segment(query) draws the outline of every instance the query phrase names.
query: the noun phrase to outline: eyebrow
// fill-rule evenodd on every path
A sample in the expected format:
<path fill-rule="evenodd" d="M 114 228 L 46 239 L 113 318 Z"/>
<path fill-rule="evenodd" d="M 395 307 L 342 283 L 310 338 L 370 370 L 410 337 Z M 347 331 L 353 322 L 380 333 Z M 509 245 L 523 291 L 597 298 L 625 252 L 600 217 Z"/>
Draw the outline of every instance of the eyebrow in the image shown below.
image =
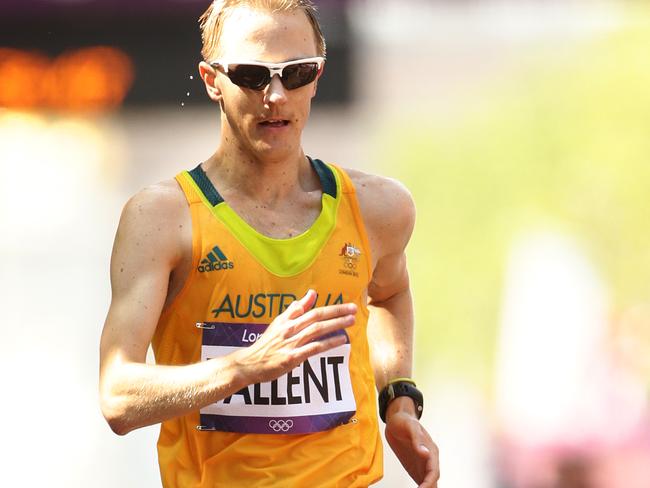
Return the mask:
<path fill-rule="evenodd" d="M 235 58 L 229 59 L 231 58 L 224 58 L 224 61 L 230 61 L 228 62 L 236 61 L 240 63 L 240 64 L 246 61 L 259 63 L 274 64 L 280 64 L 287 63 L 304 59 L 310 59 L 319 57 L 323 57 L 325 60 L 324 56 L 315 55 L 313 56 L 301 56 L 293 58 L 283 61 L 276 61 L 272 62 L 255 59 L 244 60 Z"/>

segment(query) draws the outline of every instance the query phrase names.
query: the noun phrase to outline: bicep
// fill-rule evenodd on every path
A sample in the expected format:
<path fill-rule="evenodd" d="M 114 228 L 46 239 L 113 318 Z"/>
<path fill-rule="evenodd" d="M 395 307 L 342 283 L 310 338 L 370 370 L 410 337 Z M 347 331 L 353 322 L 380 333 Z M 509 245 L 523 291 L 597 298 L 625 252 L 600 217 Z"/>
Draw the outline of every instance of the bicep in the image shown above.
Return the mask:
<path fill-rule="evenodd" d="M 145 362 L 146 352 L 154 332 L 167 295 L 169 277 L 173 264 L 173 245 L 162 226 L 157 224 L 158 216 L 147 211 L 145 205 L 137 199 L 132 199 L 126 206 L 121 219 L 116 236 L 111 261 L 111 281 L 112 297 L 101 339 L 100 351 L 102 368 L 115 359 L 137 362 Z"/>
<path fill-rule="evenodd" d="M 160 272 L 144 273 L 135 278 L 128 279 L 130 283 L 122 285 L 119 292 L 114 293 L 103 330 L 100 349 L 103 363 L 117 355 L 124 360 L 128 361 L 141 362 L 145 361 L 147 349 L 155 330 L 166 295 L 167 284 Z"/>
<path fill-rule="evenodd" d="M 373 273 L 372 280 L 369 285 L 368 290 L 369 303 L 383 302 L 401 292 L 409 288 L 409 280 L 406 262 L 406 256 L 403 250 L 384 256 L 378 260 Z"/>
<path fill-rule="evenodd" d="M 404 194 L 396 196 L 392 206 L 393 210 L 390 214 L 390 218 L 379 219 L 378 223 L 373 228 L 375 236 L 373 240 L 376 244 L 373 252 L 377 259 L 369 286 L 368 293 L 370 300 L 376 302 L 382 302 L 408 289 L 409 281 L 407 266 L 406 248 L 412 234 L 415 217 L 414 206 L 409 194 Z"/>

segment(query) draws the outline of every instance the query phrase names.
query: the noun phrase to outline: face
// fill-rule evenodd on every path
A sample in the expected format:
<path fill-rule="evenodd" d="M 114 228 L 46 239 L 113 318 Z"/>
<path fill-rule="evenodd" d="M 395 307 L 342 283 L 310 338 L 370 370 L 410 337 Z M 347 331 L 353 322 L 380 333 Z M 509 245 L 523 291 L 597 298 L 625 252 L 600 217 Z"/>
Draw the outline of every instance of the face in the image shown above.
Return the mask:
<path fill-rule="evenodd" d="M 222 110 L 222 143 L 241 152 L 241 156 L 250 156 L 256 159 L 280 160 L 290 158 L 300 153 L 301 134 L 308 118 L 312 99 L 316 92 L 317 80 L 307 85 L 288 91 L 282 84 L 278 76 L 274 76 L 269 84 L 260 91 L 234 85 L 225 74 L 205 63 L 201 63 L 200 70 L 210 97 L 221 104 Z M 312 27 L 305 13 L 301 11 L 272 13 L 241 7 L 234 10 L 225 20 L 220 41 L 219 59 L 242 62 L 251 61 L 278 63 L 317 56 L 317 50 Z"/>

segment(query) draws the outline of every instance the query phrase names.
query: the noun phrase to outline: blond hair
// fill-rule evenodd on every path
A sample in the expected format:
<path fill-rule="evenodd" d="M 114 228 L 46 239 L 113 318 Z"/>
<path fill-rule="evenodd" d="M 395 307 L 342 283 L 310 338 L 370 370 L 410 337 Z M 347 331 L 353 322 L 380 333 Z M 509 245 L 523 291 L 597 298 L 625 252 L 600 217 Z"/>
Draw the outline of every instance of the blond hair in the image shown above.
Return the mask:
<path fill-rule="evenodd" d="M 221 35 L 225 18 L 237 7 L 245 6 L 270 12 L 289 12 L 297 10 L 303 10 L 311 24 L 313 30 L 319 57 L 326 55 L 326 43 L 320 26 L 316 16 L 316 8 L 311 0 L 214 0 L 199 19 L 203 46 L 201 52 L 205 61 L 209 61 L 215 58 L 218 52 Z"/>

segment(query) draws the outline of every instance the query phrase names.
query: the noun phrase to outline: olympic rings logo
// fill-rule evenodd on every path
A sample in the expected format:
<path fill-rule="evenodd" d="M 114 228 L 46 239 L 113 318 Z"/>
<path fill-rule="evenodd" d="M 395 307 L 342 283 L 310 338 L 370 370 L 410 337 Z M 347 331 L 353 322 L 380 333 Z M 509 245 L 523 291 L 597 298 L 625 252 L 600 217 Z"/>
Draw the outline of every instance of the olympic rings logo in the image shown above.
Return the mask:
<path fill-rule="evenodd" d="M 271 429 L 276 432 L 287 432 L 294 426 L 293 420 L 281 420 L 271 419 L 268 424 Z"/>

